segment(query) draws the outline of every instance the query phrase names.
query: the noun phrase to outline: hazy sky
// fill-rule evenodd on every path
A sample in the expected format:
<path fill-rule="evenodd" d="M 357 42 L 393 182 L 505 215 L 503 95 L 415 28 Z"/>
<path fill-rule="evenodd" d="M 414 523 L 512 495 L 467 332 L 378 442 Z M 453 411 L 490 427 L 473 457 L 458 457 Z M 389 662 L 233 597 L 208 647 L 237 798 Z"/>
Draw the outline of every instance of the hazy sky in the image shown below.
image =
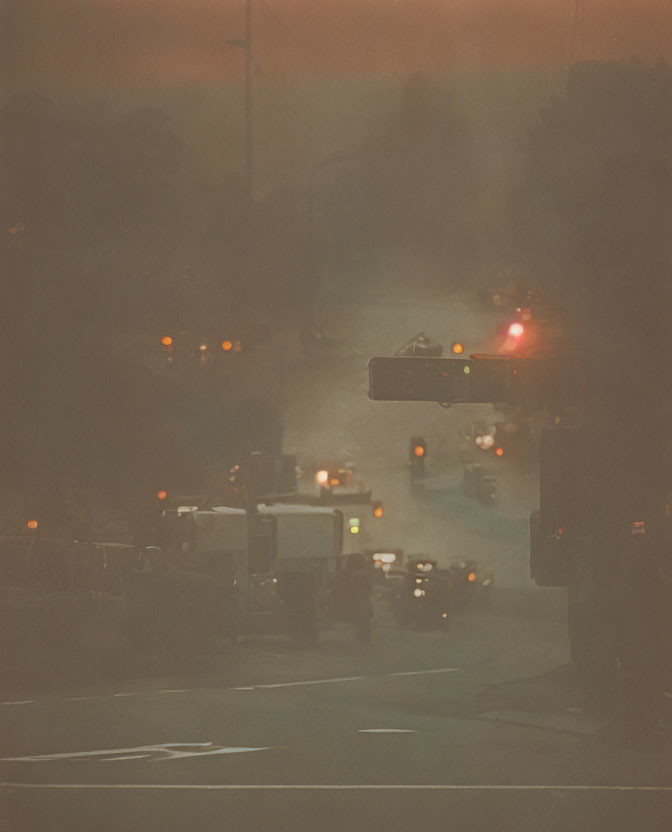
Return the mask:
<path fill-rule="evenodd" d="M 663 58 L 672 63 L 672 0 L 578 0 L 579 24 L 574 33 L 576 0 L 252 0 L 254 16 L 254 54 L 268 77 L 279 78 L 405 73 L 419 68 L 432 72 L 448 69 L 485 72 L 506 68 L 555 67 L 567 64 L 574 43 L 580 59 L 610 59 L 637 56 L 649 61 Z M 4 0 L 4 36 L 10 48 L 4 51 L 13 88 L 94 87 L 125 89 L 130 86 L 176 85 L 184 82 L 238 77 L 242 61 L 240 50 L 224 44 L 227 39 L 242 38 L 245 0 Z"/>

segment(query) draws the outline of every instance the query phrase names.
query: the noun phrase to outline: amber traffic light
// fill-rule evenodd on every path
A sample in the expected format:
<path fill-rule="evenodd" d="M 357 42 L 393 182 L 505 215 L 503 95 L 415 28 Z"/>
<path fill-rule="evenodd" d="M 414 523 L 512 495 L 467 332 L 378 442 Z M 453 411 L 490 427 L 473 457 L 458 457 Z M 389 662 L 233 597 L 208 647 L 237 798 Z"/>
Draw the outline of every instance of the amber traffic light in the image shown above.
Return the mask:
<path fill-rule="evenodd" d="M 172 346 L 173 342 L 173 340 L 171 336 L 165 336 L 161 338 L 161 344 L 166 347 L 168 347 Z"/>

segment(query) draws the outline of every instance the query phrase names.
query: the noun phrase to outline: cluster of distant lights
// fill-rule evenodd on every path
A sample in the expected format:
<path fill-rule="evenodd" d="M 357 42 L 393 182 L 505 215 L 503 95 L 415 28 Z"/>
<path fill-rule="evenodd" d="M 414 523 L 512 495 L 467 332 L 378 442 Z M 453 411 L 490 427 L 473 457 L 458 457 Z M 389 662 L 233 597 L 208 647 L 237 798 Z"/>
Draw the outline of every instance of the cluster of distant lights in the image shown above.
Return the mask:
<path fill-rule="evenodd" d="M 486 451 L 492 449 L 494 445 L 494 435 L 490 434 L 483 434 L 475 437 L 475 444 L 482 450 Z M 494 447 L 494 454 L 501 458 L 504 454 L 504 450 L 501 446 Z"/>
<path fill-rule="evenodd" d="M 223 352 L 241 352 L 243 349 L 242 341 L 238 339 L 231 340 L 229 339 L 224 339 L 220 345 Z M 175 344 L 172 336 L 167 335 L 161 338 L 161 343 L 164 347 L 169 348 Z M 208 350 L 208 344 L 201 342 L 199 345 L 199 352 L 205 352 Z"/>

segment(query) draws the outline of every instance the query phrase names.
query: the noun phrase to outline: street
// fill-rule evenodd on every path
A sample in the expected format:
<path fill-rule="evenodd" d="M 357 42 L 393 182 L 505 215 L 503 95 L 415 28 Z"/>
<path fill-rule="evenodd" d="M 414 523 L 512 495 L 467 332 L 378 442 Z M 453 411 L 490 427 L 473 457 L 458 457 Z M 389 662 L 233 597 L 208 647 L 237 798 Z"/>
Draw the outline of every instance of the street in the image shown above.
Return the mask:
<path fill-rule="evenodd" d="M 551 591 L 532 593 L 502 591 L 490 611 L 455 614 L 449 633 L 400 631 L 386 608 L 378 608 L 372 645 L 356 645 L 347 624 L 322 635 L 320 644 L 305 650 L 280 637 L 247 637 L 240 646 L 213 643 L 195 661 L 191 674 L 167 677 L 145 673 L 126 680 L 34 692 L 14 688 L 3 696 L 2 783 L 4 829 L 179 829 L 186 825 L 206 829 L 411 829 L 587 829 L 669 829 L 672 792 L 663 759 L 594 737 L 595 721 L 580 713 L 570 688 L 544 679 L 565 662 L 562 599 Z M 645 808 L 647 825 L 637 822 Z"/>
<path fill-rule="evenodd" d="M 364 519 L 360 538 L 344 542 L 347 549 L 384 544 L 433 555 L 443 567 L 454 557 L 470 557 L 494 569 L 495 588 L 490 608 L 454 613 L 449 633 L 399 629 L 386 605 L 376 606 L 372 644 L 358 645 L 348 624 L 322 633 L 318 644 L 301 649 L 282 636 L 248 635 L 237 645 L 212 639 L 183 672 L 171 674 L 152 662 L 138 664 L 127 678 L 71 681 L 43 690 L 7 684 L 3 694 L 2 811 L 6 830 L 138 829 L 335 830 L 406 829 L 441 830 L 669 830 L 672 820 L 672 790 L 666 756 L 646 754 L 602 734 L 603 718 L 586 712 L 569 669 L 565 592 L 535 588 L 528 576 L 527 516 L 536 496 L 536 475 L 507 466 L 498 473 L 500 492 L 496 505 L 486 508 L 463 494 L 456 436 L 462 421 L 491 414 L 489 406 L 470 406 L 458 412 L 429 404 L 383 404 L 366 400 L 366 361 L 374 354 L 388 354 L 422 327 L 447 342 L 468 317 L 469 332 L 486 334 L 492 327 L 492 313 L 478 312 L 468 291 L 449 293 L 430 307 L 410 306 L 412 287 L 384 266 L 369 276 L 354 302 L 331 297 L 326 325 L 335 342 L 311 363 L 291 355 L 285 390 L 285 448 L 298 455 L 304 470 L 301 491 L 314 487 L 313 460 L 353 458 L 358 476 L 386 506 L 384 520 Z M 409 480 L 405 455 L 409 431 L 424 435 L 430 448 L 426 477 L 413 485 Z M 385 290 L 389 303 L 377 302 Z"/>

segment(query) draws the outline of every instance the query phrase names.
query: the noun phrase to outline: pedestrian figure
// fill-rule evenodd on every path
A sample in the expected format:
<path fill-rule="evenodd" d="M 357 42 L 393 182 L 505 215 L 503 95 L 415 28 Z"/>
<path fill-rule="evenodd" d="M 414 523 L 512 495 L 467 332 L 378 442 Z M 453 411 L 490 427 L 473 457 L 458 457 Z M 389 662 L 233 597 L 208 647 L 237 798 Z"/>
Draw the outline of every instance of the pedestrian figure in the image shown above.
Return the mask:
<path fill-rule="evenodd" d="M 371 596 L 373 587 L 372 578 L 366 559 L 359 552 L 346 556 L 344 567 L 338 570 L 334 578 L 333 593 L 335 618 L 353 624 L 357 641 L 365 643 L 370 642 L 371 630 L 371 621 L 373 613 Z"/>

